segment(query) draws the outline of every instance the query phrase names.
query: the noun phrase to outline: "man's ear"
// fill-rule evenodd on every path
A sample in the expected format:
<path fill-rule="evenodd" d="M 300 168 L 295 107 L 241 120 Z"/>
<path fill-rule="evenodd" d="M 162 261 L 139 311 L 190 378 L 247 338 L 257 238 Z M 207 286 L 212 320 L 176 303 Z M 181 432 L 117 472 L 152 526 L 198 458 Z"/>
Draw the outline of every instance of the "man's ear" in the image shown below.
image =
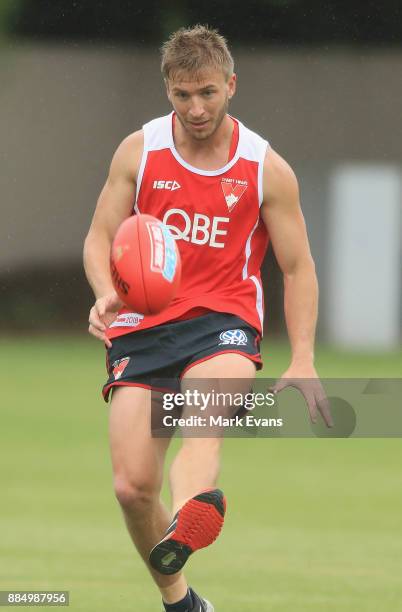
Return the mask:
<path fill-rule="evenodd" d="M 236 91 L 237 80 L 237 76 L 234 72 L 233 74 L 229 79 L 228 84 L 228 88 L 229 92 L 228 94 L 230 100 L 234 95 Z"/>

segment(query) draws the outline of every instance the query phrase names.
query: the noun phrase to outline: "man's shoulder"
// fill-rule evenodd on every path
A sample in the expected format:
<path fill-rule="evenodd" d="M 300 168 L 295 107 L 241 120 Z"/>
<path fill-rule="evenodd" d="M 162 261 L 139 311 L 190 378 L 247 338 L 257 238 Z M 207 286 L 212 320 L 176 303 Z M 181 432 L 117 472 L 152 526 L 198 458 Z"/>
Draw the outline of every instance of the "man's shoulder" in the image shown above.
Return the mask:
<path fill-rule="evenodd" d="M 122 154 L 132 154 L 134 148 L 135 149 L 142 148 L 144 143 L 144 129 L 140 129 L 131 133 L 124 138 L 121 142 L 117 150 L 118 151 L 120 150 Z"/>
<path fill-rule="evenodd" d="M 271 146 L 267 150 L 264 162 L 264 169 L 272 175 L 278 178 L 287 179 L 296 179 L 295 174 L 292 168 L 288 162 L 275 150 Z"/>
<path fill-rule="evenodd" d="M 264 197 L 264 201 L 275 198 L 284 193 L 294 194 L 296 196 L 298 193 L 298 182 L 295 174 L 289 163 L 277 152 L 273 149 L 269 148 L 266 153 L 263 171 Z"/>
<path fill-rule="evenodd" d="M 121 141 L 114 154 L 111 165 L 111 169 L 112 175 L 123 175 L 132 180 L 136 181 L 144 147 L 144 133 L 142 129 L 140 129 L 128 135 Z"/>

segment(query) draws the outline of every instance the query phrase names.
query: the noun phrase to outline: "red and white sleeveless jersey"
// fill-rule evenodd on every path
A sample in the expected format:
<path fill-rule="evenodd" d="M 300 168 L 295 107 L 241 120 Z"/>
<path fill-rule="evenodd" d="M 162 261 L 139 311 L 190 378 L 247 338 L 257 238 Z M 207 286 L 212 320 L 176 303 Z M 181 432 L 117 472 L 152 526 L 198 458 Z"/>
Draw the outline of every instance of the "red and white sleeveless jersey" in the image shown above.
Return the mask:
<path fill-rule="evenodd" d="M 238 316 L 262 333 L 264 307 L 260 268 L 268 243 L 268 234 L 261 217 L 263 164 L 268 142 L 236 120 L 235 125 L 238 129 L 238 143 L 232 159 L 221 169 L 209 171 L 197 169 L 183 160 L 175 147 L 173 136 L 174 112 L 144 125 L 144 148 L 137 183 L 137 192 L 134 212 L 151 214 L 165 223 L 177 241 L 182 261 L 182 278 L 179 292 L 168 308 L 156 315 L 145 315 L 123 308 L 108 330 L 109 338 L 148 328 L 174 320 L 188 318 L 210 311 L 226 312 Z"/>

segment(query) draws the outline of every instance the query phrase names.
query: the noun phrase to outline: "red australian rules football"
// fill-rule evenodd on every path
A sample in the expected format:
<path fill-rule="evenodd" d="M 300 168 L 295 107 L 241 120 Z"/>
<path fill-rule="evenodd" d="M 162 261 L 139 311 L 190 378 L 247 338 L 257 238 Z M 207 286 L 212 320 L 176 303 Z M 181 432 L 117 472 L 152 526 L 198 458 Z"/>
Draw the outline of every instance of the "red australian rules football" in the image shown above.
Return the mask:
<path fill-rule="evenodd" d="M 136 312 L 144 314 L 157 314 L 167 307 L 176 294 L 180 284 L 181 270 L 180 254 L 175 241 L 166 225 L 156 218 L 147 214 L 138 214 L 125 220 L 118 229 L 111 248 L 110 267 L 114 287 L 121 300 Z"/>

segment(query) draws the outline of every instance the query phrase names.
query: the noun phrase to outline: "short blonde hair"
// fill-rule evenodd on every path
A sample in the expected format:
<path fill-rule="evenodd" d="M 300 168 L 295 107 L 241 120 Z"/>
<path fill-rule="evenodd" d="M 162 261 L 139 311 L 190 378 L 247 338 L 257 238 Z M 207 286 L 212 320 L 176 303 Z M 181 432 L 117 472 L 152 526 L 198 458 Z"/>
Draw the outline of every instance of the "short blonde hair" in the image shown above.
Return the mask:
<path fill-rule="evenodd" d="M 161 68 L 164 79 L 167 80 L 178 73 L 185 73 L 194 76 L 206 68 L 222 70 L 227 81 L 232 75 L 234 70 L 234 62 L 225 38 L 216 30 L 204 25 L 198 24 L 190 28 L 181 28 L 172 34 L 161 48 L 162 55 Z"/>

